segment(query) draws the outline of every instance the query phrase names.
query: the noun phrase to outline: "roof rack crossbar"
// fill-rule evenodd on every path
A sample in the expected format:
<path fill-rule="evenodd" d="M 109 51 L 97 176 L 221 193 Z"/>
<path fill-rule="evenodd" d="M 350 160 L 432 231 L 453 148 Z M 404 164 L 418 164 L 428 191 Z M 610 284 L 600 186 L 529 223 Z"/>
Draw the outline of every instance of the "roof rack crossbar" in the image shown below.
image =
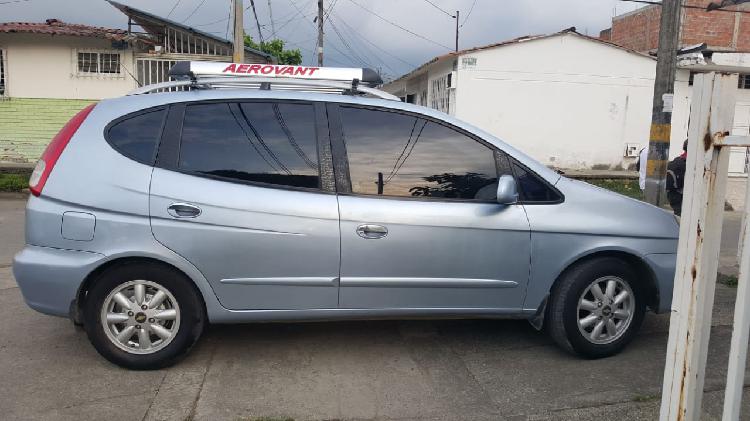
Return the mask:
<path fill-rule="evenodd" d="M 401 101 L 398 97 L 378 89 L 362 86 L 358 80 L 349 83 L 336 81 L 287 78 L 271 78 L 255 77 L 251 78 L 239 77 L 223 77 L 203 78 L 199 77 L 191 80 L 182 80 L 159 83 L 146 86 L 131 91 L 126 95 L 136 95 L 145 94 L 171 88 L 186 87 L 201 89 L 232 88 L 259 89 L 271 88 L 275 85 L 284 86 L 293 86 L 319 88 L 332 88 L 340 90 L 342 94 L 364 94 L 387 100 Z"/>

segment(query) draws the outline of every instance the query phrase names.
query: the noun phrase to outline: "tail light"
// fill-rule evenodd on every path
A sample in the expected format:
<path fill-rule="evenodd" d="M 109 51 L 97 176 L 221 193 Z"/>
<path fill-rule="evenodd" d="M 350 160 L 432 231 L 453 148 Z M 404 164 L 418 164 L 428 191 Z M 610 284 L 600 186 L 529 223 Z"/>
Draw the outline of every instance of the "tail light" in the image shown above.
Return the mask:
<path fill-rule="evenodd" d="M 63 127 L 51 141 L 38 161 L 31 175 L 29 182 L 29 189 L 33 195 L 39 196 L 52 170 L 63 151 L 73 136 L 96 104 L 91 104 L 79 112 L 69 121 Z"/>

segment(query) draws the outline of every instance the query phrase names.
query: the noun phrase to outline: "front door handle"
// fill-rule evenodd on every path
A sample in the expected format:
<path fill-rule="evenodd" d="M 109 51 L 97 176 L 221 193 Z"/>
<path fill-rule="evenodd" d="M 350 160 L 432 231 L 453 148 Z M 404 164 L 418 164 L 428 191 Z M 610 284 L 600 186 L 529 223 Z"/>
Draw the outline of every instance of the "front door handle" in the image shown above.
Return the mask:
<path fill-rule="evenodd" d="M 194 218 L 200 215 L 202 211 L 199 207 L 190 204 L 184 203 L 172 203 L 168 208 L 168 213 L 172 216 L 176 218 Z"/>
<path fill-rule="evenodd" d="M 359 236 L 366 239 L 377 239 L 382 238 L 386 236 L 388 232 L 387 228 L 383 226 L 374 224 L 362 224 L 357 227 L 356 231 Z"/>

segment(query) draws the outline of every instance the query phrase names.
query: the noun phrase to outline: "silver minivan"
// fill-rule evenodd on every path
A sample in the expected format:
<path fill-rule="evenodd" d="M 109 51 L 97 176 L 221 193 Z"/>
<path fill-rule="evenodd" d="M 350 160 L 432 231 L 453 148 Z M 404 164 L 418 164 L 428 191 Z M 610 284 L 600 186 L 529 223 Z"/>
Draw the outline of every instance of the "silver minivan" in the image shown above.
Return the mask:
<path fill-rule="evenodd" d="M 52 141 L 32 174 L 26 217 L 26 247 L 15 256 L 13 272 L 28 305 L 42 313 L 68 317 L 83 327 L 97 351 L 113 363 L 133 369 L 152 369 L 170 365 L 188 352 L 208 323 L 265 322 L 394 318 L 512 318 L 528 320 L 537 330 L 544 328 L 561 347 L 589 359 L 614 355 L 633 339 L 647 310 L 669 312 L 679 225 L 669 212 L 581 182 L 567 179 L 490 134 L 440 112 L 399 101 L 356 80 L 345 90 L 319 89 L 326 81 L 317 80 L 305 89 L 270 89 L 269 84 L 211 83 L 190 75 L 192 79 L 166 84 L 187 90 L 141 89 L 139 93 L 96 103 L 77 114 Z"/>

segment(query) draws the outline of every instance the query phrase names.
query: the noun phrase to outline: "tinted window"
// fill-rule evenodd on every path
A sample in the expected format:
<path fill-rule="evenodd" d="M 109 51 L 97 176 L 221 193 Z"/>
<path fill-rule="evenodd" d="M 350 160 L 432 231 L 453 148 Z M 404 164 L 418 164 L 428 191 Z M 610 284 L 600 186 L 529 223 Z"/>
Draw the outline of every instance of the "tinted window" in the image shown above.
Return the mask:
<path fill-rule="evenodd" d="M 493 201 L 496 193 L 497 175 L 493 151 L 476 141 L 448 127 L 412 116 L 390 112 L 342 107 L 341 112 L 353 192 L 363 194 L 379 194 L 393 196 L 428 197 Z"/>
<path fill-rule="evenodd" d="M 233 103 L 190 104 L 186 109 L 183 127 L 179 163 L 181 169 L 224 178 L 297 187 L 315 188 L 319 186 L 318 156 L 315 132 L 314 108 L 309 104 Z"/>
<path fill-rule="evenodd" d="M 513 167 L 519 187 L 519 193 L 521 201 L 526 202 L 558 202 L 562 197 L 535 174 L 529 171 L 514 161 Z"/>
<path fill-rule="evenodd" d="M 130 158 L 144 163 L 153 164 L 157 145 L 161 133 L 165 110 L 162 109 L 149 112 L 125 119 L 115 124 L 109 129 L 108 136 L 109 142 L 121 153 Z"/>

